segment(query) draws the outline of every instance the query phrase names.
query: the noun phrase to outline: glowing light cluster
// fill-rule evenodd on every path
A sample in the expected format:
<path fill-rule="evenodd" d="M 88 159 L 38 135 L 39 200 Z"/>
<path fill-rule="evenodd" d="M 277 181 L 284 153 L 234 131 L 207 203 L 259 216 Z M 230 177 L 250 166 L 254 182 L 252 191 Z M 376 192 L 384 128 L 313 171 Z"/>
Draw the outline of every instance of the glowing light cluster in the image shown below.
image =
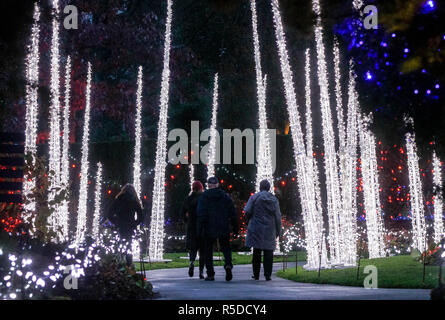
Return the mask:
<path fill-rule="evenodd" d="M 143 71 L 142 66 L 140 66 L 138 72 L 136 103 L 135 140 L 135 151 L 134 155 L 133 176 L 133 184 L 139 198 L 141 195 L 141 144 L 142 122 L 141 123 L 142 115 L 142 84 L 143 86 L 142 77 L 142 73 Z"/>
<path fill-rule="evenodd" d="M 427 242 L 426 241 L 426 226 L 424 213 L 423 198 L 422 185 L 421 181 L 418 161 L 419 161 L 414 133 L 408 133 L 405 135 L 407 152 L 409 176 L 410 200 L 411 213 L 412 217 L 413 235 L 413 247 L 422 252 L 426 249 Z M 412 122 L 412 119 L 408 119 L 408 122 Z"/>
<path fill-rule="evenodd" d="M 322 120 L 325 159 L 325 169 L 327 193 L 327 210 L 329 221 L 329 235 L 331 262 L 335 264 L 354 265 L 356 260 L 356 253 L 352 254 L 356 250 L 356 246 L 351 247 L 349 243 L 351 239 L 355 237 L 352 233 L 354 228 L 352 228 L 349 210 L 343 210 L 339 177 L 339 170 L 337 162 L 337 155 L 335 147 L 335 139 L 329 93 L 328 77 L 328 73 L 326 65 L 325 48 L 323 41 L 323 28 L 321 18 L 321 8 L 318 0 L 312 0 L 313 11 L 317 16 L 317 20 L 315 28 L 315 35 L 317 58 L 317 73 L 320 90 L 320 104 Z"/>
<path fill-rule="evenodd" d="M 381 212 L 381 206 L 379 192 L 378 169 L 375 137 L 368 127 L 370 121 L 370 117 L 362 117 L 359 121 L 360 151 L 361 157 L 361 163 L 364 198 L 364 202 L 366 213 L 366 224 L 367 232 L 369 257 L 372 259 L 386 256 L 386 250 L 384 240 L 384 229 Z"/>
<path fill-rule="evenodd" d="M 89 160 L 88 162 L 89 150 L 90 120 L 91 102 L 91 92 L 92 70 L 91 63 L 88 63 L 87 83 L 86 92 L 86 100 L 84 121 L 83 128 L 81 166 L 80 178 L 79 197 L 77 215 L 78 213 L 77 222 L 76 236 L 75 238 L 77 246 L 84 240 L 86 230 L 87 210 L 88 186 Z"/>
<path fill-rule="evenodd" d="M 433 189 L 435 195 L 434 202 L 434 242 L 438 243 L 444 238 L 445 234 L 443 219 L 443 198 L 442 193 L 443 187 L 441 165 L 441 161 L 437 156 L 435 152 L 433 154 Z"/>
<path fill-rule="evenodd" d="M 257 160 L 256 190 L 258 193 L 261 180 L 267 179 L 272 187 L 273 185 L 273 171 L 270 147 L 269 138 L 267 132 L 267 125 L 266 100 L 266 94 L 267 76 L 263 76 L 261 62 L 260 44 L 257 27 L 257 19 L 256 4 L 255 0 L 251 0 L 252 23 L 253 33 L 254 56 L 256 71 L 257 90 L 258 102 L 259 129 Z M 273 193 L 273 188 L 271 190 Z"/>
<path fill-rule="evenodd" d="M 101 193 L 102 187 L 102 164 L 99 162 L 97 165 L 96 183 L 95 190 L 95 206 L 92 227 L 92 234 L 93 238 L 97 241 L 99 240 L 99 225 L 101 209 L 102 197 L 102 191 Z"/>
<path fill-rule="evenodd" d="M 155 167 L 155 174 L 153 190 L 153 199 L 151 219 L 149 254 L 151 260 L 162 260 L 164 248 L 163 242 L 164 238 L 164 223 L 165 189 L 165 177 L 167 150 L 167 120 L 168 114 L 169 92 L 170 62 L 171 33 L 172 17 L 172 0 L 167 0 L 167 13 L 165 37 L 164 58 L 164 62 L 161 87 L 160 108 L 160 112 L 158 126 L 158 132 Z"/>
<path fill-rule="evenodd" d="M 62 150 L 61 167 L 61 184 L 66 190 L 69 186 L 69 152 L 70 114 L 70 100 L 71 78 L 71 58 L 72 57 L 68 56 L 66 64 L 65 75 L 65 95 L 64 99 L 63 122 Z M 60 212 L 60 222 L 62 234 L 62 239 L 67 239 L 69 230 L 69 204 L 68 200 L 64 200 L 61 205 Z"/>
<path fill-rule="evenodd" d="M 334 63 L 335 85 L 336 107 L 337 117 L 339 147 L 340 151 L 344 150 L 346 141 L 346 135 L 344 119 L 343 111 L 342 92 L 341 83 L 340 60 L 340 54 L 339 45 L 336 37 L 334 40 L 334 51 L 333 49 L 334 57 Z"/>
<path fill-rule="evenodd" d="M 363 1 L 361 0 L 353 0 L 353 8 L 357 10 L 360 10 L 363 5 Z"/>
<path fill-rule="evenodd" d="M 37 147 L 36 143 L 37 139 L 38 115 L 39 111 L 38 100 L 39 68 L 39 54 L 40 24 L 40 8 L 36 2 L 34 8 L 33 22 L 29 44 L 27 48 L 26 65 L 26 118 L 25 141 L 25 154 L 29 153 L 36 155 L 37 151 Z M 35 179 L 27 177 L 25 172 L 25 177 L 23 185 L 23 194 L 27 199 L 36 185 Z M 35 201 L 29 199 L 30 203 L 25 204 L 25 208 L 26 216 L 23 218 L 28 218 L 28 212 L 32 214 L 36 207 Z"/>
<path fill-rule="evenodd" d="M 209 144 L 208 155 L 207 162 L 208 160 L 207 169 L 207 178 L 215 176 L 215 165 L 217 148 L 217 128 L 216 130 L 217 123 L 218 101 L 218 74 L 215 74 L 214 79 L 213 99 L 212 110 L 212 114 L 210 132 Z"/>
<path fill-rule="evenodd" d="M 191 162 L 189 165 L 189 174 L 190 184 L 190 188 L 192 191 L 192 187 L 194 180 L 194 174 L 195 176 L 194 170 L 195 172 L 194 167 L 194 166 Z"/>
<path fill-rule="evenodd" d="M 50 183 L 51 183 L 50 190 L 48 197 L 49 202 L 54 200 L 56 193 L 55 188 L 60 187 L 61 169 L 60 163 L 61 157 L 60 120 L 60 61 L 59 38 L 60 21 L 59 20 L 59 0 L 53 0 L 52 5 L 53 13 L 52 28 L 51 51 L 51 65 L 50 70 L 51 74 L 50 85 L 50 102 L 49 127 L 49 171 L 52 171 L 53 173 Z M 63 236 L 60 231 L 61 224 L 60 213 L 60 206 L 56 205 L 54 213 L 50 217 L 50 225 L 56 233 L 59 239 Z"/>
<path fill-rule="evenodd" d="M 323 227 L 320 223 L 321 219 L 321 212 L 317 211 L 315 197 L 313 171 L 307 168 L 308 161 L 307 160 L 305 144 L 303 136 L 293 80 L 282 22 L 278 1 L 276 0 L 271 0 L 275 31 L 276 38 L 284 87 L 286 102 L 288 111 L 293 142 L 293 147 L 296 166 L 299 192 L 301 199 L 305 231 L 306 232 L 307 268 L 318 268 L 320 263 L 320 251 L 322 251 L 321 236 L 320 231 Z"/>

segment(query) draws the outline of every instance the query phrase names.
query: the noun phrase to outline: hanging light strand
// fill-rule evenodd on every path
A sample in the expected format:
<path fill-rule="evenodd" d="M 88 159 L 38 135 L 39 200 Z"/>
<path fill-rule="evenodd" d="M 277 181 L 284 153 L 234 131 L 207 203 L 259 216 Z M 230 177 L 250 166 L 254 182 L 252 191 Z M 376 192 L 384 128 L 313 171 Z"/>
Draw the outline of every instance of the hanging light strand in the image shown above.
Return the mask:
<path fill-rule="evenodd" d="M 38 100 L 39 70 L 39 51 L 40 29 L 40 9 L 37 2 L 34 6 L 33 22 L 30 39 L 27 49 L 26 63 L 26 118 L 25 141 L 25 154 L 31 153 L 34 157 L 37 153 L 37 143 L 38 115 L 39 111 Z M 30 201 L 24 205 L 25 213 L 24 219 L 28 219 L 32 215 L 36 208 L 35 201 L 30 196 L 33 190 L 36 186 L 36 179 L 28 177 L 26 172 L 23 187 L 23 195 Z"/>
<path fill-rule="evenodd" d="M 99 224 L 101 211 L 102 195 L 102 164 L 99 162 L 97 165 L 96 183 L 95 192 L 95 206 L 92 227 L 92 233 L 93 237 L 97 242 L 99 239 Z"/>
<path fill-rule="evenodd" d="M 218 74 L 215 74 L 214 79 L 213 99 L 212 110 L 212 114 L 210 132 L 210 136 L 208 154 L 207 178 L 215 176 L 215 167 L 217 148 L 217 130 L 216 128 L 217 124 L 218 102 Z"/>
<path fill-rule="evenodd" d="M 163 260 L 164 225 L 165 195 L 165 177 L 167 150 L 167 120 L 168 114 L 169 92 L 170 64 L 171 31 L 172 19 L 172 0 L 167 0 L 167 13 L 165 37 L 164 58 L 164 63 L 162 75 L 160 106 L 160 112 L 158 126 L 158 132 L 155 167 L 155 174 L 153 192 L 153 200 L 151 218 L 150 234 L 149 253 L 151 260 Z"/>
<path fill-rule="evenodd" d="M 443 188 L 441 162 L 437 155 L 435 151 L 433 153 L 433 188 L 435 196 L 434 201 L 434 242 L 439 243 L 445 236 L 445 232 L 443 220 L 443 195 L 442 197 Z"/>
<path fill-rule="evenodd" d="M 81 166 L 79 194 L 79 200 L 77 213 L 78 215 L 77 220 L 76 239 L 76 244 L 78 245 L 84 241 L 86 229 L 87 213 L 88 187 L 89 161 L 89 146 L 90 124 L 91 98 L 92 65 L 88 62 L 87 84 L 86 91 L 86 100 L 84 121 L 83 128 Z"/>
<path fill-rule="evenodd" d="M 136 99 L 136 110 L 135 133 L 135 151 L 134 155 L 133 176 L 133 184 L 137 193 L 138 197 L 142 197 L 141 190 L 141 146 L 142 124 L 142 96 L 143 76 L 142 74 L 143 70 L 141 65 L 138 70 L 137 90 Z"/>

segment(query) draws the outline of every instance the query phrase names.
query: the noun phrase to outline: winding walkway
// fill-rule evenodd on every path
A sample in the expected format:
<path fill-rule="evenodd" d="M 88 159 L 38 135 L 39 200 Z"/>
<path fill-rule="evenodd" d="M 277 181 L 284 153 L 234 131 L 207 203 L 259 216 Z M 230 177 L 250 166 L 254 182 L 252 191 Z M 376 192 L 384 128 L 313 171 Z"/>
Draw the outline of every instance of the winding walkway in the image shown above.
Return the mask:
<path fill-rule="evenodd" d="M 298 283 L 280 278 L 273 275 L 272 281 L 266 282 L 263 277 L 258 281 L 251 280 L 251 265 L 236 265 L 233 270 L 234 279 L 230 282 L 225 282 L 225 273 L 222 267 L 215 267 L 216 274 L 215 282 L 207 282 L 199 279 L 196 274 L 199 269 L 195 268 L 195 278 L 188 278 L 187 268 L 152 270 L 146 273 L 148 281 L 152 283 L 155 291 L 159 293 L 159 299 L 168 300 L 425 300 L 429 299 L 430 290 L 418 289 L 367 289 L 356 287 L 349 287 L 333 285 L 325 285 Z M 282 268 L 282 263 L 274 264 L 274 272 Z M 288 263 L 289 267 L 296 265 Z"/>

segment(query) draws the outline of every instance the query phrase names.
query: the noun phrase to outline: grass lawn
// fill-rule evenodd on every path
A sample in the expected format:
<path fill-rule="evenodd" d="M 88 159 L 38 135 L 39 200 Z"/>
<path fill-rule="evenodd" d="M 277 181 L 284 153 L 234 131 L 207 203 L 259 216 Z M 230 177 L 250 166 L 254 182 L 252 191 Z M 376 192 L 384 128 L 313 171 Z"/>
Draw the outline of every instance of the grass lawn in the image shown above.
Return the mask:
<path fill-rule="evenodd" d="M 181 259 L 181 257 L 188 257 L 188 253 L 182 252 L 184 253 L 168 253 L 164 254 L 164 259 L 169 259 L 173 261 L 169 262 L 160 262 L 150 264 L 146 261 L 145 266 L 146 270 L 162 269 L 171 268 L 181 268 L 189 266 L 189 261 L 186 259 Z M 252 259 L 252 255 L 240 255 L 234 251 L 232 254 L 232 262 L 234 265 L 245 264 L 250 264 Z M 298 251 L 298 261 L 306 261 L 306 253 L 302 251 Z M 288 254 L 288 262 L 295 262 L 295 252 L 293 252 Z M 220 266 L 224 265 L 224 261 L 223 260 L 219 261 L 214 261 L 214 266 Z M 274 262 L 283 262 L 283 257 L 281 256 L 274 257 Z M 137 270 L 140 270 L 141 266 L 139 262 L 134 262 L 135 266 Z M 214 256 L 219 256 L 223 257 L 222 253 L 218 252 L 214 252 Z M 195 261 L 195 265 L 196 267 L 200 264 Z"/>
<path fill-rule="evenodd" d="M 394 256 L 394 257 L 375 259 L 365 259 L 361 260 L 361 265 L 358 279 L 356 278 L 357 274 L 357 268 L 321 270 L 320 279 L 318 276 L 318 271 L 306 271 L 299 265 L 297 275 L 295 268 L 290 268 L 283 271 L 279 271 L 277 275 L 283 278 L 299 282 L 323 284 L 332 284 L 348 286 L 363 286 L 364 278 L 368 275 L 363 272 L 365 265 L 373 265 L 377 267 L 378 273 L 378 288 L 435 288 L 438 284 L 438 266 L 427 266 L 426 269 L 425 283 L 423 283 L 423 263 L 415 261 L 411 256 Z"/>

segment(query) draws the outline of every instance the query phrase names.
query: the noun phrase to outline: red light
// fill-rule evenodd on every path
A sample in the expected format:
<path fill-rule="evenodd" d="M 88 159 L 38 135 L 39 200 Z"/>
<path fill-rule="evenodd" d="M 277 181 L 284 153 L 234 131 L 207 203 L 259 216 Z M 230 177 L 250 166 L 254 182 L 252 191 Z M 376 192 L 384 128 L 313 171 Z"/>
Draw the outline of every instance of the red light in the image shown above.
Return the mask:
<path fill-rule="evenodd" d="M 170 176 L 171 180 L 174 180 L 176 178 L 174 177 L 176 176 L 172 175 Z"/>
<path fill-rule="evenodd" d="M 220 180 L 220 183 L 223 184 L 224 182 L 224 180 Z"/>
<path fill-rule="evenodd" d="M 72 164 L 72 168 L 76 168 L 76 165 L 74 164 Z"/>
<path fill-rule="evenodd" d="M 284 186 L 286 185 L 286 183 L 283 179 L 283 181 L 281 181 L 281 185 Z"/>
<path fill-rule="evenodd" d="M 228 188 L 231 189 L 234 187 L 231 185 L 229 185 Z"/>
<path fill-rule="evenodd" d="M 108 190 L 107 193 L 110 194 L 113 192 L 110 190 Z"/>
<path fill-rule="evenodd" d="M 177 163 L 176 168 L 179 169 L 180 167 L 179 163 L 178 165 Z"/>

